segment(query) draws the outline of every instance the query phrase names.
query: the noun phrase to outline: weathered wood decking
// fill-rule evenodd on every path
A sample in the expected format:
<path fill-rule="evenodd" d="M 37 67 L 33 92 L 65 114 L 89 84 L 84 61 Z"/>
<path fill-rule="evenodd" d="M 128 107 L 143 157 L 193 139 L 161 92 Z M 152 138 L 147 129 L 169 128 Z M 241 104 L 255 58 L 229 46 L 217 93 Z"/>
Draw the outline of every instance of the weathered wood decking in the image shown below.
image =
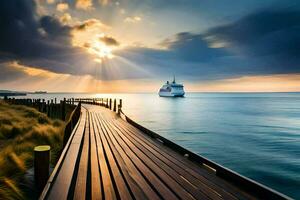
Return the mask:
<path fill-rule="evenodd" d="M 217 176 L 213 170 L 209 168 L 191 161 L 187 158 L 164 145 L 156 139 L 150 137 L 125 121 L 116 114 L 108 109 L 99 106 L 83 104 L 81 117 L 66 146 L 63 153 L 42 194 L 41 199 L 158 199 L 215 199 L 219 200 L 224 199 L 258 199 L 254 193 L 250 194 L 234 185 Z"/>

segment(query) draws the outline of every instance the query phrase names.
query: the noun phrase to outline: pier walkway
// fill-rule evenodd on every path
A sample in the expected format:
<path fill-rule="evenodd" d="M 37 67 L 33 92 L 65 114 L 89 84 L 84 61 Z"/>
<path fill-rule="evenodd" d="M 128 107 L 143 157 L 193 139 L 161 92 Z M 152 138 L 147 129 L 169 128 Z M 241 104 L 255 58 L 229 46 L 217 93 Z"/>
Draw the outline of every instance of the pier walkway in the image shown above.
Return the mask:
<path fill-rule="evenodd" d="M 187 154 L 183 155 L 164 144 L 164 141 L 151 137 L 147 134 L 124 120 L 116 113 L 106 108 L 95 105 L 82 104 L 80 119 L 63 151 L 62 155 L 49 180 L 41 196 L 41 199 L 139 199 L 168 199 L 172 200 L 179 199 L 214 199 L 218 200 L 227 199 L 254 199 L 263 198 L 263 194 L 258 190 L 254 193 L 240 188 L 239 185 L 231 183 L 221 177 L 217 176 L 217 170 L 205 164 L 200 164 L 191 160 Z M 284 199 L 280 194 L 273 193 L 273 191 L 268 191 L 271 193 L 266 192 L 267 198 Z"/>

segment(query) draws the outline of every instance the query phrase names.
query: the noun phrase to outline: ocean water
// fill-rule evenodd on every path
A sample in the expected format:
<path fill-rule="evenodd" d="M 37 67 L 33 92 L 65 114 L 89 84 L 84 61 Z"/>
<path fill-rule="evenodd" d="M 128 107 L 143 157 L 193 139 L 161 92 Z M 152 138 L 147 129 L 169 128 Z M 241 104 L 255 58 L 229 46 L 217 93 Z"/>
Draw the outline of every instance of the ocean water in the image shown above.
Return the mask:
<path fill-rule="evenodd" d="M 123 99 L 123 110 L 130 117 L 144 126 L 150 129 L 196 153 L 214 161 L 243 175 L 268 186 L 289 196 L 296 199 L 300 199 L 300 93 L 187 93 L 185 98 L 163 98 L 154 93 L 140 94 L 73 94 L 69 93 L 61 94 L 28 95 L 29 98 L 43 98 L 47 99 L 55 97 L 59 99 L 63 97 L 111 97 Z"/>

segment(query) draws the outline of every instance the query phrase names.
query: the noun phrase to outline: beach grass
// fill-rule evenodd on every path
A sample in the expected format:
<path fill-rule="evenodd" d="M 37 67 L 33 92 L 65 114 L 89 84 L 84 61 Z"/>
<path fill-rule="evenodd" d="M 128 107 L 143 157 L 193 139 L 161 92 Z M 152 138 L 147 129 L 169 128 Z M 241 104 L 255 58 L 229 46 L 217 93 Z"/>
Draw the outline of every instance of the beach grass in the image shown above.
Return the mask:
<path fill-rule="evenodd" d="M 65 124 L 62 120 L 48 118 L 44 113 L 40 113 L 36 109 L 20 105 L 11 105 L 0 100 L 0 177 L 0 199 L 29 199 L 25 191 L 24 193 L 24 185 L 26 188 L 26 174 L 33 166 L 33 150 L 36 145 L 51 145 L 51 165 L 54 166 L 61 150 L 62 146 L 63 134 Z"/>

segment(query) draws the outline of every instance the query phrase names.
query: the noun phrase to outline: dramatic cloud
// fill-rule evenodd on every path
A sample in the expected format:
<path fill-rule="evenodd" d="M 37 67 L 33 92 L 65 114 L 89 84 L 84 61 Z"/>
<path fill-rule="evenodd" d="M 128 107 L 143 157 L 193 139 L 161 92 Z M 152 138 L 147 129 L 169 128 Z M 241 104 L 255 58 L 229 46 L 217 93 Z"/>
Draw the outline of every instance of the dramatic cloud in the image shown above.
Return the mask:
<path fill-rule="evenodd" d="M 77 9 L 88 10 L 94 9 L 93 8 L 93 4 L 92 0 L 77 0 L 76 3 L 76 5 L 75 5 Z"/>
<path fill-rule="evenodd" d="M 104 24 L 99 20 L 97 19 L 92 18 L 90 19 L 83 21 L 85 22 L 80 22 L 80 23 L 74 26 L 73 25 L 73 29 L 81 31 L 84 31 L 90 28 L 93 28 L 105 30 L 110 29 L 110 27 Z"/>
<path fill-rule="evenodd" d="M 265 69 L 275 73 L 281 73 L 296 72 L 300 71 L 300 48 L 299 50 L 300 42 L 300 11 L 291 9 L 287 10 L 263 10 L 249 15 L 233 23 L 227 25 L 216 27 L 208 31 L 206 34 L 216 42 L 222 42 L 237 55 L 241 55 L 251 59 L 257 60 L 262 65 L 269 66 Z"/>
<path fill-rule="evenodd" d="M 205 40 L 203 35 L 201 34 L 195 34 L 187 32 L 177 33 L 174 37 L 164 40 L 161 44 L 162 46 L 167 48 L 170 51 L 178 58 L 180 58 L 189 62 L 204 62 L 226 55 L 226 50 L 223 48 L 213 48 L 209 47 L 209 43 Z"/>
<path fill-rule="evenodd" d="M 171 37 L 164 40 L 160 43 L 163 49 L 156 49 L 137 47 L 132 47 L 123 51 L 117 52 L 117 54 L 135 61 L 142 66 L 146 61 L 148 71 L 153 72 L 159 71 L 160 75 L 170 73 L 175 73 L 192 80 L 221 79 L 252 75 L 263 75 L 295 73 L 300 73 L 300 51 L 298 47 L 300 46 L 300 10 L 283 9 L 279 10 L 271 9 L 255 12 L 231 23 L 209 29 L 203 33 L 195 33 L 187 32 L 179 33 Z"/>
<path fill-rule="evenodd" d="M 36 5 L 34 1 L 12 0 L 0 2 L 0 17 L 1 21 L 0 26 L 0 60 L 17 60 L 26 65 L 30 65 L 58 73 L 69 73 L 73 74 L 82 73 L 93 73 L 91 68 L 80 68 L 81 62 L 89 63 L 91 59 L 82 49 L 73 47 L 71 43 L 71 35 L 72 27 L 62 25 L 59 20 L 51 16 L 44 16 L 40 18 L 36 15 Z"/>
<path fill-rule="evenodd" d="M 45 36 L 50 39 L 54 39 L 58 41 L 60 40 L 60 42 L 69 43 L 70 34 L 71 28 L 67 26 L 62 25 L 59 21 L 59 20 L 50 16 L 45 16 L 41 18 L 40 21 L 41 28 L 45 31 L 46 35 Z"/>
<path fill-rule="evenodd" d="M 68 13 L 64 13 L 59 19 L 61 23 L 65 25 L 69 23 L 72 19 L 71 15 Z"/>
<path fill-rule="evenodd" d="M 106 45 L 111 46 L 118 46 L 119 44 L 119 42 L 115 39 L 111 37 L 107 36 L 104 36 L 99 38 L 100 41 L 105 43 Z"/>
<path fill-rule="evenodd" d="M 69 7 L 67 3 L 58 3 L 56 7 L 56 10 L 60 12 L 63 12 L 69 9 Z"/>

